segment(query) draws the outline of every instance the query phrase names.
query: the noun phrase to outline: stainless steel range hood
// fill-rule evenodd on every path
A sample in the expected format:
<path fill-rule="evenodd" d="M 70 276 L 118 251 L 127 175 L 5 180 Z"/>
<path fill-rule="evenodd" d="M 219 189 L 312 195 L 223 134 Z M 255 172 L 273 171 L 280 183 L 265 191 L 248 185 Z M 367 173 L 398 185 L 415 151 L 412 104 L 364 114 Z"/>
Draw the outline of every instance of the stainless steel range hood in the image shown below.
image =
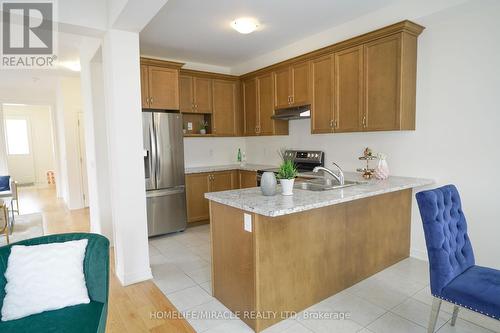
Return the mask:
<path fill-rule="evenodd" d="M 310 105 L 305 105 L 305 106 L 283 109 L 276 110 L 274 115 L 270 118 L 277 120 L 289 120 L 302 119 L 306 119 L 311 117 L 310 109 Z"/>

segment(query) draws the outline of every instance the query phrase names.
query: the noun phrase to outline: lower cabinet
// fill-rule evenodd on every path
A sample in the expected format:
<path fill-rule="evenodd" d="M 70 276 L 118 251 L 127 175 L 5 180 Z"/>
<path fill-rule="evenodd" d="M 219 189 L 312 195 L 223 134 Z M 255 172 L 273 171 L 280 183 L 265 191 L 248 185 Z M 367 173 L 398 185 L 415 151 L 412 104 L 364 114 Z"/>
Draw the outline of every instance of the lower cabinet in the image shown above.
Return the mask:
<path fill-rule="evenodd" d="M 254 171 L 250 171 L 240 170 L 238 171 L 239 181 L 239 189 L 255 187 L 257 186 L 257 173 Z"/>
<path fill-rule="evenodd" d="M 186 175 L 186 190 L 187 212 L 187 222 L 189 223 L 200 222 L 209 220 L 209 209 L 208 200 L 204 198 L 204 194 L 208 192 L 214 192 L 235 189 L 239 187 L 238 176 L 238 172 L 233 170 L 231 171 L 224 171 L 208 173 L 199 173 Z"/>

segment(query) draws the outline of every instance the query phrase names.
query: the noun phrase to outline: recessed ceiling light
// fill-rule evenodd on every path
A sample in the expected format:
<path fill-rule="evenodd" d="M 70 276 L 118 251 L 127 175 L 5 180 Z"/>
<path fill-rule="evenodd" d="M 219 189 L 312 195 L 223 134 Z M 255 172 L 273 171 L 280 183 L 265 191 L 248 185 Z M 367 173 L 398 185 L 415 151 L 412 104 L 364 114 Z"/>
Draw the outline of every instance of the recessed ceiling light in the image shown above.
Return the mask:
<path fill-rule="evenodd" d="M 238 18 L 231 22 L 231 27 L 240 33 L 244 34 L 248 34 L 254 31 L 258 28 L 259 24 L 259 23 L 256 19 L 252 18 Z"/>

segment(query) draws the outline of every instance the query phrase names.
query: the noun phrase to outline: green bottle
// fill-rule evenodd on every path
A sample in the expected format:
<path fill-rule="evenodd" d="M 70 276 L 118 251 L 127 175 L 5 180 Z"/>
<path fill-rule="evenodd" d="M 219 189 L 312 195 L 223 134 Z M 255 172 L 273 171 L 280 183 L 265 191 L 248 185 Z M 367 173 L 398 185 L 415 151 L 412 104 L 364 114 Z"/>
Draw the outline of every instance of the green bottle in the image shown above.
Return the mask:
<path fill-rule="evenodd" d="M 242 157 L 241 150 L 242 149 L 238 148 L 237 158 L 237 162 L 241 162 L 242 161 Z"/>

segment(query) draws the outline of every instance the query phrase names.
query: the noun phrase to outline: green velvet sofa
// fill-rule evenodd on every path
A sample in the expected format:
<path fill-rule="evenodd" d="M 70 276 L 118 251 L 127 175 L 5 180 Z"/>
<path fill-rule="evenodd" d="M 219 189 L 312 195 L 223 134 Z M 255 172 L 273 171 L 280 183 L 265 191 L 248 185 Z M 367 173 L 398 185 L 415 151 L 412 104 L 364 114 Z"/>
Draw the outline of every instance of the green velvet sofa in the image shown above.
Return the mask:
<path fill-rule="evenodd" d="M 6 246 L 0 247 L 0 310 L 5 296 L 6 280 L 4 274 L 6 270 L 11 247 L 15 245 L 35 245 L 70 241 L 73 240 L 88 239 L 84 263 L 84 271 L 87 288 L 91 302 L 87 304 L 83 304 L 52 311 L 48 311 L 12 321 L 0 321 L 0 333 L 18 333 L 31 332 L 58 333 L 99 332 L 104 333 L 106 325 L 109 285 L 109 240 L 101 235 L 86 233 L 67 233 L 34 238 L 22 241 Z"/>

